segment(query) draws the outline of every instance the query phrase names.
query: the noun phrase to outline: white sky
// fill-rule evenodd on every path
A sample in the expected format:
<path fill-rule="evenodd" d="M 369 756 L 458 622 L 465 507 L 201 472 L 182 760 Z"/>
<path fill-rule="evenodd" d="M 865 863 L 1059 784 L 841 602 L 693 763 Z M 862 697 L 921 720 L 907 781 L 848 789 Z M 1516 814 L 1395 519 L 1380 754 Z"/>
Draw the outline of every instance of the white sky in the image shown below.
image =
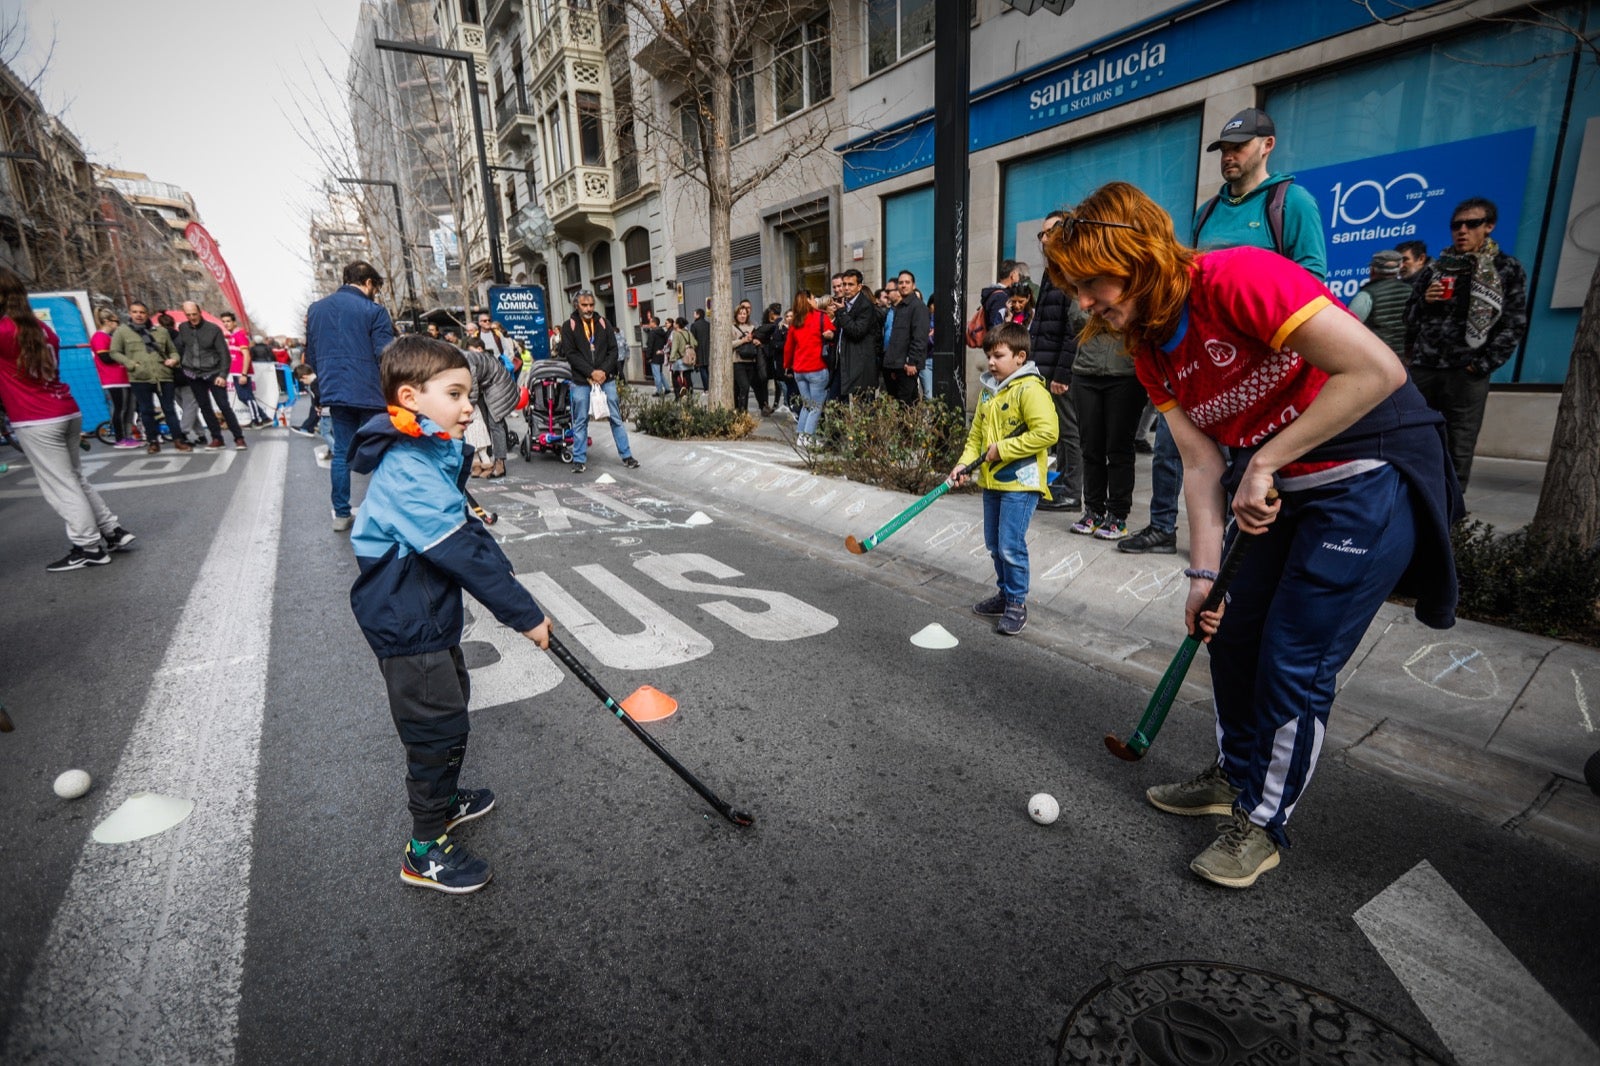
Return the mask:
<path fill-rule="evenodd" d="M 20 10 L 28 21 L 29 49 L 14 65 L 25 80 L 35 74 L 55 39 L 40 93 L 47 108 L 63 116 L 93 162 L 148 174 L 152 179 L 180 185 L 194 197 L 204 225 L 220 245 L 258 330 L 298 335 L 303 324 L 296 319 L 310 291 L 307 213 L 321 173 L 315 156 L 296 129 L 294 98 L 316 93 L 343 109 L 343 84 L 327 84 L 320 65 L 324 62 L 342 82 L 358 7 L 353 0 L 0 0 L 0 18 L 10 21 Z"/>

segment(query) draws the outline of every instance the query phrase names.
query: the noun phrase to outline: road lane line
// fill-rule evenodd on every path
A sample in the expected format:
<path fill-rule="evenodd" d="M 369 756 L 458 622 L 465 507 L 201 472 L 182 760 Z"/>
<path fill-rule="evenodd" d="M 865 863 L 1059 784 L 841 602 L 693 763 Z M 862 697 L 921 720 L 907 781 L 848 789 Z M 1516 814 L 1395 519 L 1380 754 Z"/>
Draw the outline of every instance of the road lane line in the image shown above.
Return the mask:
<path fill-rule="evenodd" d="M 122 756 L 101 795 L 95 824 L 134 792 L 147 791 L 194 799 L 196 811 L 173 831 L 127 845 L 107 846 L 86 842 L 17 1011 L 3 1059 L 12 1062 L 232 1062 L 237 1034 L 259 755 L 287 454 L 286 441 L 268 441 L 254 447 L 223 517 Z M 145 563 L 136 552 L 115 565 L 137 567 Z M 243 660 L 232 654 L 246 647 L 262 651 Z"/>
<path fill-rule="evenodd" d="M 1600 1062 L 1600 1050 L 1431 865 L 1423 861 L 1354 913 L 1357 922 L 1461 1066 L 1499 1066 L 1509 1062 L 1586 1063 Z"/>

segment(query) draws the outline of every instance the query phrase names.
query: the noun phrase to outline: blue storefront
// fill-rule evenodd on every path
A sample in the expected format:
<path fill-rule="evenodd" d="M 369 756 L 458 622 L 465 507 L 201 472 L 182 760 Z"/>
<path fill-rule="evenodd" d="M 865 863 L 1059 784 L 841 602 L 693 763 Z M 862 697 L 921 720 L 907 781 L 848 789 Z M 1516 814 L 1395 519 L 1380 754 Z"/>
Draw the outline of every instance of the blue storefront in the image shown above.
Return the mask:
<path fill-rule="evenodd" d="M 1138 183 L 1176 217 L 1179 234 L 1188 233 L 1194 205 L 1220 186 L 1215 157 L 1202 150 L 1217 130 L 1203 128 L 1208 78 L 1260 65 L 1273 68 L 1252 79 L 1255 103 L 1270 112 L 1280 130 L 1271 170 L 1290 173 L 1319 200 L 1328 241 L 1331 287 L 1352 296 L 1373 250 L 1420 238 L 1434 251 L 1448 243 L 1449 209 L 1468 196 L 1487 195 L 1500 206 L 1496 238 L 1523 263 L 1529 278 L 1530 330 L 1523 348 L 1495 381 L 1550 386 L 1563 381 L 1595 245 L 1581 231 L 1600 194 L 1579 172 L 1586 138 L 1591 168 L 1600 164 L 1600 74 L 1558 22 L 1591 34 L 1600 23 L 1600 5 L 1575 3 L 1542 8 L 1546 21 L 1412 21 L 1405 32 L 1376 31 L 1363 5 L 1344 2 L 1290 4 L 1267 0 L 1188 5 L 973 93 L 971 122 L 974 179 L 993 172 L 999 186 L 992 252 L 973 247 L 971 275 L 981 284 L 989 263 L 1034 252 L 1016 243 L 1047 210 L 1072 203 L 1107 179 Z M 842 179 L 847 191 L 889 182 L 880 215 L 885 272 L 918 263 L 932 269 L 932 116 L 922 115 L 845 146 Z M 1308 65 L 1285 78 L 1269 60 L 1304 49 Z M 1358 31 L 1340 64 L 1329 64 L 1326 42 Z M 1053 139 L 1047 131 L 1092 117 L 1074 128 Z M 1159 107 L 1164 92 L 1175 98 L 1170 112 Z M 1411 8 L 1450 7 L 1425 0 Z"/>

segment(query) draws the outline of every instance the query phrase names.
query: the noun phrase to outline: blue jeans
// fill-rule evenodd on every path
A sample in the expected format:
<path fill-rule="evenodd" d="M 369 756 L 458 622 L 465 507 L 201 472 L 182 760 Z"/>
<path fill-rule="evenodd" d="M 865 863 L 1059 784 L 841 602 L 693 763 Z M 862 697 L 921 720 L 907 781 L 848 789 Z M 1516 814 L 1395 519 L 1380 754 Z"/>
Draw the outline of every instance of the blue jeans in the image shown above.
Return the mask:
<path fill-rule="evenodd" d="M 925 357 L 918 375 L 921 389 L 921 395 L 924 400 L 931 400 L 933 396 L 933 375 L 932 360 L 931 353 Z"/>
<path fill-rule="evenodd" d="M 331 500 L 334 517 L 348 517 L 351 512 L 350 488 L 351 484 L 347 453 L 357 431 L 365 422 L 375 415 L 385 413 L 381 410 L 337 405 L 329 408 L 333 431 L 333 441 L 331 459 Z"/>
<path fill-rule="evenodd" d="M 985 543 L 994 561 L 998 589 L 1009 605 L 1025 603 L 1029 586 L 1029 556 L 1025 538 L 1029 524 L 1041 497 L 1040 493 L 1029 491 L 1004 491 L 985 489 L 983 493 Z"/>
<path fill-rule="evenodd" d="M 1181 456 L 1173 439 L 1164 415 L 1158 415 L 1155 422 L 1155 439 L 1152 458 L 1151 526 L 1164 533 L 1173 533 L 1176 529 L 1179 493 L 1182 487 L 1183 471 Z"/>
<path fill-rule="evenodd" d="M 575 382 L 569 393 L 572 415 L 572 423 L 574 434 L 573 463 L 586 463 L 589 416 L 591 397 L 590 385 Z M 629 439 L 619 408 L 615 378 L 609 378 L 601 387 L 608 404 L 608 419 L 619 458 L 631 458 Z"/>
<path fill-rule="evenodd" d="M 804 406 L 797 420 L 796 434 L 807 435 L 814 434 L 820 421 L 822 406 L 826 402 L 829 373 L 825 370 L 810 372 L 797 372 L 794 376 Z"/>
<path fill-rule="evenodd" d="M 666 375 L 664 364 L 651 362 L 650 367 L 655 387 L 656 395 L 664 395 L 671 391 Z"/>
<path fill-rule="evenodd" d="M 1237 805 L 1281 844 L 1287 843 L 1283 828 L 1314 771 L 1339 673 L 1412 559 L 1416 543 L 1415 516 L 1407 483 L 1394 467 L 1386 466 L 1329 485 L 1284 493 L 1282 511 L 1245 557 L 1231 587 L 1227 612 L 1209 645 L 1220 764 L 1240 793 Z"/>

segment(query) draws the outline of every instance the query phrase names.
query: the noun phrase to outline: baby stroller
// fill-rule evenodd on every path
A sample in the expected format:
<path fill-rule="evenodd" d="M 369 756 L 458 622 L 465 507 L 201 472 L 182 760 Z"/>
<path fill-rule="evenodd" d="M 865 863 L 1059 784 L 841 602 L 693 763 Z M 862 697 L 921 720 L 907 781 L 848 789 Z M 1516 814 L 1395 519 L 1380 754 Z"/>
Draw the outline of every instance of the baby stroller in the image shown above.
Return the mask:
<path fill-rule="evenodd" d="M 573 379 L 570 365 L 564 360 L 552 358 L 534 361 L 524 380 L 529 400 L 523 410 L 529 431 L 519 441 L 519 449 L 524 460 L 531 461 L 535 452 L 557 456 L 562 463 L 572 462 L 575 436 L 571 418 L 570 391 Z"/>

